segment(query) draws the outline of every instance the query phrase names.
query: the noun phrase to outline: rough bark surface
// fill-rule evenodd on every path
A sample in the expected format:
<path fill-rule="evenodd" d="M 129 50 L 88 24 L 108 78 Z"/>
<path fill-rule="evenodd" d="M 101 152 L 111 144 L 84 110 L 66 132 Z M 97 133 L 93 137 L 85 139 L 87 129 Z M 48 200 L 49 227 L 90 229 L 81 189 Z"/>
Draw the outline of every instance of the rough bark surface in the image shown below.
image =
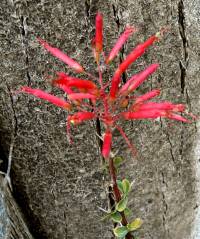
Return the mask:
<path fill-rule="evenodd" d="M 95 122 L 87 123 L 73 129 L 74 141 L 73 146 L 68 144 L 65 128 L 65 121 L 67 113 L 35 98 L 24 95 L 13 95 L 12 91 L 23 85 L 41 88 L 61 95 L 60 91 L 55 91 L 48 83 L 48 75 L 54 75 L 56 71 L 71 71 L 67 67 L 46 53 L 35 40 L 35 36 L 39 36 L 67 52 L 67 54 L 76 59 L 91 72 L 95 71 L 90 45 L 94 30 L 94 18 L 97 10 L 104 14 L 105 44 L 107 51 L 111 47 L 117 37 L 127 24 L 136 26 L 139 30 L 124 48 L 120 57 L 124 57 L 132 47 L 160 29 L 164 26 L 169 26 L 170 30 L 162 40 L 148 51 L 140 60 L 129 69 L 125 78 L 152 62 L 159 62 L 161 66 L 157 73 L 139 89 L 138 94 L 153 88 L 162 88 L 161 99 L 185 103 L 191 112 L 198 114 L 200 104 L 199 96 L 200 56 L 200 23 L 200 7 L 199 0 L 175 0 L 171 1 L 159 0 L 141 0 L 137 1 L 129 0 L 120 1 L 88 0 L 56 0 L 52 1 L 38 0 L 1 0 L 0 11 L 0 48 L 1 52 L 0 73 L 0 147 L 2 163 L 2 170 L 6 170 L 9 147 L 11 138 L 15 136 L 15 142 L 13 154 L 11 178 L 14 191 L 14 196 L 22 212 L 30 231 L 35 238 L 61 239 L 98 238 L 113 238 L 111 224 L 102 223 L 99 219 L 102 215 L 97 206 L 106 208 L 108 203 L 107 190 L 110 182 L 101 168 L 101 159 L 96 132 L 104 130 Z M 134 217 L 140 217 L 145 221 L 139 233 L 141 238 L 150 239 L 197 239 L 193 232 L 193 228 L 199 203 L 197 185 L 198 178 L 196 172 L 199 162 L 196 143 L 198 128 L 198 124 L 194 123 L 189 125 L 163 120 L 132 122 L 124 125 L 125 130 L 138 149 L 138 160 L 133 159 L 126 145 L 116 132 L 114 140 L 114 148 L 119 149 L 120 155 L 127 159 L 121 170 L 122 176 L 126 175 L 130 180 L 134 182 L 129 205 L 133 212 Z M 19 238 L 11 236 L 7 238 Z"/>
<path fill-rule="evenodd" d="M 12 194 L 8 185 L 3 177 L 1 175 L 0 180 L 1 189 L 0 194 L 0 238 L 3 239 L 11 238 L 26 239 L 33 239 L 33 238 L 29 231 L 22 215 L 21 211 L 13 198 Z"/>

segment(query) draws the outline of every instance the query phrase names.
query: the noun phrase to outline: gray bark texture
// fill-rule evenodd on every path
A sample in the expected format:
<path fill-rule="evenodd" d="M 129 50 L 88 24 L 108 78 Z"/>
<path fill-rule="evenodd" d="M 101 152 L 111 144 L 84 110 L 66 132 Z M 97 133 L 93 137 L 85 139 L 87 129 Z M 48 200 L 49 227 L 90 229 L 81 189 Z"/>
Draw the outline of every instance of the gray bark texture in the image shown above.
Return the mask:
<path fill-rule="evenodd" d="M 0 194 L 0 238 L 3 239 L 11 238 L 26 239 L 33 239 L 33 238 L 26 224 L 20 209 L 13 198 L 12 194 L 8 186 L 7 185 L 5 178 L 4 179 L 1 175 L 0 180 L 1 189 Z"/>
<path fill-rule="evenodd" d="M 13 188 L 13 195 L 23 215 L 24 221 L 35 239 L 72 239 L 113 238 L 113 224 L 99 221 L 103 214 L 98 207 L 108 208 L 108 195 L 109 179 L 102 169 L 102 162 L 96 133 L 100 130 L 103 134 L 103 127 L 92 121 L 72 128 L 73 144 L 68 144 L 65 122 L 68 113 L 45 102 L 23 94 L 15 95 L 14 91 L 25 85 L 46 90 L 60 96 L 62 92 L 52 87 L 48 81 L 55 76 L 56 70 L 72 73 L 69 68 L 50 55 L 40 47 L 35 37 L 39 36 L 64 51 L 92 73 L 96 72 L 90 45 L 94 30 L 95 12 L 100 11 L 104 16 L 104 38 L 105 52 L 109 50 L 126 25 L 134 25 L 138 30 L 124 48 L 120 56 L 125 57 L 135 45 L 166 26 L 170 28 L 161 41 L 147 51 L 126 73 L 127 78 L 151 63 L 160 63 L 160 69 L 138 89 L 137 93 L 141 94 L 153 88 L 162 88 L 160 99 L 186 104 L 189 111 L 198 114 L 200 107 L 199 91 L 200 63 L 200 0 L 194 0 L 122 0 L 76 0 L 0 0 L 0 48 L 1 52 L 0 71 L 0 146 L 2 165 L 2 170 L 6 170 L 11 138 L 15 137 L 12 159 L 11 181 Z M 188 124 L 161 119 L 152 121 L 139 121 L 124 123 L 123 128 L 138 150 L 137 161 L 133 158 L 121 136 L 114 132 L 113 150 L 118 149 L 118 154 L 127 160 L 120 169 L 121 176 L 133 181 L 133 188 L 130 196 L 129 205 L 133 213 L 133 218 L 140 217 L 145 221 L 139 233 L 139 238 L 150 239 L 198 239 L 197 216 L 199 200 L 198 182 L 200 178 L 199 162 L 200 154 L 198 146 L 199 126 L 198 121 Z M 6 213 L 1 216 L 3 223 L 18 223 L 15 217 Z M 32 238 L 16 236 L 10 233 L 6 238 Z M 3 239 L 8 231 L 1 230 L 0 234 Z"/>

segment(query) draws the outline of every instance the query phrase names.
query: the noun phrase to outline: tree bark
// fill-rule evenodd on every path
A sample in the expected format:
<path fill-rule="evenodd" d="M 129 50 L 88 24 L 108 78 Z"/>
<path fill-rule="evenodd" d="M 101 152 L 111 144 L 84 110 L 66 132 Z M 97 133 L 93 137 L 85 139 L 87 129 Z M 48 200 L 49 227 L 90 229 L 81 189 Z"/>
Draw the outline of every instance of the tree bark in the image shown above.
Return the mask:
<path fill-rule="evenodd" d="M 103 172 L 98 140 L 96 132 L 103 132 L 103 128 L 95 122 L 88 122 L 72 129 L 73 145 L 68 144 L 65 126 L 66 113 L 47 103 L 26 95 L 12 93 L 24 85 L 47 90 L 61 96 L 61 92 L 52 88 L 48 81 L 55 76 L 55 71 L 64 71 L 71 74 L 70 69 L 51 56 L 40 47 L 35 37 L 39 36 L 64 51 L 92 73 L 96 72 L 90 45 L 94 32 L 94 20 L 97 10 L 104 14 L 104 46 L 107 53 L 127 24 L 135 26 L 138 30 L 120 53 L 123 59 L 136 44 L 163 28 L 170 26 L 170 29 L 159 43 L 149 49 L 142 58 L 130 67 L 125 76 L 125 80 L 134 73 L 145 68 L 150 63 L 160 63 L 160 69 L 136 91 L 138 95 L 154 88 L 161 88 L 162 92 L 160 99 L 186 104 L 189 111 L 199 114 L 200 41 L 199 6 L 198 0 L 149 1 L 143 0 L 106 1 L 102 0 L 52 1 L 2 0 L 0 8 L 0 48 L 1 52 L 0 75 L 0 138 L 2 170 L 6 170 L 10 139 L 14 136 L 16 140 L 13 151 L 11 178 L 13 186 L 13 195 L 21 210 L 31 234 L 36 238 L 68 239 L 91 238 L 113 238 L 111 223 L 103 223 L 99 220 L 102 215 L 98 207 L 107 208 L 109 179 Z M 134 216 L 142 218 L 144 223 L 139 233 L 140 238 L 151 239 L 195 239 L 200 238 L 198 230 L 193 224 L 198 222 L 199 191 L 197 187 L 199 179 L 199 123 L 184 124 L 167 120 L 154 120 L 122 124 L 123 128 L 138 150 L 138 160 L 133 159 L 120 135 L 115 132 L 113 147 L 127 160 L 120 169 L 120 175 L 134 182 L 129 204 Z"/>
<path fill-rule="evenodd" d="M 5 239 L 9 238 L 18 239 L 33 239 L 32 235 L 30 233 L 29 229 L 28 229 L 25 221 L 19 208 L 16 203 L 14 198 L 13 197 L 9 187 L 2 176 L 0 176 L 0 183 L 1 187 L 0 196 L 0 226 L 0 238 Z"/>

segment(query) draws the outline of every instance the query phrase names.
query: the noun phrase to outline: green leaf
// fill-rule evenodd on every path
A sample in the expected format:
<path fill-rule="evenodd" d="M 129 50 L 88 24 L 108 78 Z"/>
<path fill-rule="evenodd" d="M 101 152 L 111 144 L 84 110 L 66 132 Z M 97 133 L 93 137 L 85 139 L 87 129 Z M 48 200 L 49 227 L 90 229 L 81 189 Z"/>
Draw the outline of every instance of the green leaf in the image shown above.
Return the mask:
<path fill-rule="evenodd" d="M 126 197 L 124 198 L 123 198 L 117 203 L 116 208 L 117 211 L 121 212 L 125 210 L 128 200 L 128 198 Z"/>
<path fill-rule="evenodd" d="M 119 157 L 115 157 L 113 160 L 115 167 L 118 168 L 122 163 L 125 159 L 123 157 L 117 156 Z"/>
<path fill-rule="evenodd" d="M 131 184 L 130 183 L 127 179 L 123 179 L 122 184 L 124 194 L 126 194 L 126 195 L 130 192 L 131 188 Z"/>
<path fill-rule="evenodd" d="M 120 191 L 123 193 L 123 185 L 121 180 L 117 180 L 117 185 Z"/>
<path fill-rule="evenodd" d="M 113 231 L 116 237 L 122 238 L 125 237 L 128 232 L 128 230 L 126 226 L 119 226 L 121 227 L 117 227 L 113 229 Z"/>
<path fill-rule="evenodd" d="M 111 219 L 115 222 L 121 222 L 122 218 L 121 214 L 118 212 L 114 212 L 113 214 L 112 212 Z"/>
<path fill-rule="evenodd" d="M 131 214 L 131 210 L 130 209 L 126 207 L 124 211 L 125 216 L 129 216 Z"/>
<path fill-rule="evenodd" d="M 134 220 L 129 224 L 127 224 L 127 227 L 129 231 L 134 231 L 140 228 L 143 222 L 142 221 L 140 218 L 137 218 Z"/>

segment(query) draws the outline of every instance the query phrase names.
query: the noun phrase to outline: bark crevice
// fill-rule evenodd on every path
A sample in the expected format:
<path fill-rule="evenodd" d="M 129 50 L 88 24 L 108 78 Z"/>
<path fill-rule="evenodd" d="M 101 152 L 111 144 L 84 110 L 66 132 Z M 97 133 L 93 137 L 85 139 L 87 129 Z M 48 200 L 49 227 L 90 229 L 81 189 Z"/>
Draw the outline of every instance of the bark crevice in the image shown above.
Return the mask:
<path fill-rule="evenodd" d="M 166 220 L 168 209 L 168 205 L 166 199 L 165 193 L 164 190 L 161 193 L 162 198 L 163 210 L 162 217 L 162 221 L 163 227 L 165 231 L 165 234 L 166 232 L 168 237 L 169 235 L 169 231 L 166 226 L 167 224 Z M 161 172 L 161 180 L 165 190 L 166 187 L 167 189 L 167 184 L 165 180 L 165 177 L 163 172 Z"/>
<path fill-rule="evenodd" d="M 188 41 L 186 36 L 185 21 L 184 4 L 183 0 L 180 0 L 178 4 L 178 16 L 179 32 L 182 40 L 183 54 L 183 59 L 179 64 L 181 72 L 180 80 L 181 84 L 181 93 L 184 94 L 185 92 L 185 88 L 186 72 L 188 64 L 189 57 L 188 52 Z"/>
<path fill-rule="evenodd" d="M 20 25 L 21 23 L 20 27 L 21 31 L 22 45 L 24 51 L 25 59 L 26 76 L 27 78 L 27 85 L 30 85 L 31 81 L 31 77 L 29 71 L 29 63 L 28 46 L 28 40 L 27 38 L 28 32 L 27 17 L 22 16 L 18 17 L 20 18 Z"/>

